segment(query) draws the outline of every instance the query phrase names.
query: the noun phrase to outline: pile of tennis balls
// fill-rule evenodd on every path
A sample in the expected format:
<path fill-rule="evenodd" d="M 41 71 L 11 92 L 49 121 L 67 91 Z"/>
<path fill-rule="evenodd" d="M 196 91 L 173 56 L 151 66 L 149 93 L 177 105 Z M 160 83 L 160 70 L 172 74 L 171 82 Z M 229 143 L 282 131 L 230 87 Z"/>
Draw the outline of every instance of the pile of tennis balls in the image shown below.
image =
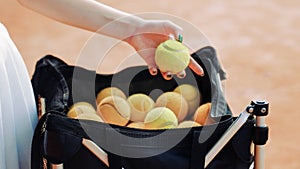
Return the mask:
<path fill-rule="evenodd" d="M 168 91 L 163 93 L 155 100 L 146 94 L 140 93 L 133 94 L 127 97 L 123 91 L 116 87 L 108 87 L 103 89 L 97 94 L 96 103 L 96 109 L 88 103 L 84 102 L 75 103 L 70 109 L 67 114 L 68 117 L 78 119 L 86 119 L 133 128 L 146 129 L 158 129 L 181 128 L 185 128 L 205 125 L 213 123 L 212 119 L 210 119 L 209 115 L 211 103 L 200 104 L 202 97 L 200 92 L 195 86 L 188 84 L 181 84 L 172 91 Z"/>
<path fill-rule="evenodd" d="M 194 86 L 189 84 L 181 84 L 172 91 L 168 91 L 163 93 L 155 100 L 146 94 L 140 93 L 133 94 L 127 97 L 121 89 L 114 87 L 108 87 L 102 90 L 97 94 L 96 103 L 96 109 L 88 103 L 84 102 L 80 102 L 73 105 L 67 114 L 68 117 L 78 119 L 88 119 L 127 127 L 145 129 L 156 129 L 185 128 L 206 125 L 214 122 L 209 116 L 211 105 L 211 103 L 202 104 L 202 96 L 198 89 Z M 190 61 L 189 49 L 182 43 L 176 40 L 169 39 L 160 44 L 157 48 L 155 54 L 155 62 L 160 70 L 164 72 L 169 72 L 175 74 L 182 72 L 188 65 Z"/>

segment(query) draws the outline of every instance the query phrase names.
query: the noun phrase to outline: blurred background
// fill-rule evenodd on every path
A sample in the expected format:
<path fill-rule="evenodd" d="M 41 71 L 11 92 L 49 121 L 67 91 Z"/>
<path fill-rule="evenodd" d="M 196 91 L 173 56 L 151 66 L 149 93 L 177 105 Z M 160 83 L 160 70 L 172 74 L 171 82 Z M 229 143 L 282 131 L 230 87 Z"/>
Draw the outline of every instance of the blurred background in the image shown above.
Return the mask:
<path fill-rule="evenodd" d="M 300 47 L 300 21 L 300 1 L 294 0 L 267 0 L 263 1 L 253 0 L 237 1 L 239 0 L 218 1 L 204 0 L 200 1 L 164 0 L 154 0 L 148 1 L 128 0 L 124 1 L 116 0 L 100 0 L 104 3 L 118 9 L 131 13 L 157 12 L 175 16 L 187 21 L 198 29 L 208 38 L 210 43 L 216 50 L 219 58 L 228 75 L 226 83 L 226 97 L 231 108 L 236 115 L 243 111 L 251 100 L 262 99 L 270 102 L 270 113 L 266 121 L 270 128 L 270 138 L 266 147 L 266 168 L 271 169 L 283 168 L 294 169 L 300 168 L 300 146 L 296 145 L 300 142 L 299 128 L 300 113 L 297 107 L 300 102 L 300 64 Z M 55 55 L 70 64 L 74 64 L 82 49 L 93 33 L 67 26 L 42 16 L 23 7 L 14 0 L 0 0 L 0 20 L 6 27 L 24 59 L 30 76 L 33 74 L 36 61 L 47 54 Z M 124 52 L 132 52 L 131 47 L 121 44 L 114 56 L 116 63 Z"/>

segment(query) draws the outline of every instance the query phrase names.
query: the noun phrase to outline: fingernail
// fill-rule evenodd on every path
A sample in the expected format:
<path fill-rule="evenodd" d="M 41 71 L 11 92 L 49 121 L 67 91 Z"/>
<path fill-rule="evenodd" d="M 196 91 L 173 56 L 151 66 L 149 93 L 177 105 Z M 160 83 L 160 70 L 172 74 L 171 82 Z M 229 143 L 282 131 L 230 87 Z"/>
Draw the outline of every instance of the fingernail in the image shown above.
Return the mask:
<path fill-rule="evenodd" d="M 155 68 L 149 68 L 151 76 L 152 75 L 157 75 L 157 69 Z"/>
<path fill-rule="evenodd" d="M 169 80 L 170 79 L 174 76 L 169 72 L 166 74 L 166 76 Z"/>
<path fill-rule="evenodd" d="M 181 79 L 186 77 L 186 73 L 184 72 L 182 72 L 178 74 L 178 78 L 182 78 Z"/>

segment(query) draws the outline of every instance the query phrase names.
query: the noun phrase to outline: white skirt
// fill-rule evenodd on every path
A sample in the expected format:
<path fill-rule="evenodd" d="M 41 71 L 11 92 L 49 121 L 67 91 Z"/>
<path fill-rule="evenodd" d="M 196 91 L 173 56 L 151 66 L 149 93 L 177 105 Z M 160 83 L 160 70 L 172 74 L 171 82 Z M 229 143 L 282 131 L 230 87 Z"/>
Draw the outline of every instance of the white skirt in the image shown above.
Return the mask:
<path fill-rule="evenodd" d="M 0 22 L 0 169 L 30 169 L 31 151 L 31 143 L 35 127 L 38 121 L 36 108 L 32 86 L 26 67 L 20 54 L 10 37 L 5 27 Z"/>

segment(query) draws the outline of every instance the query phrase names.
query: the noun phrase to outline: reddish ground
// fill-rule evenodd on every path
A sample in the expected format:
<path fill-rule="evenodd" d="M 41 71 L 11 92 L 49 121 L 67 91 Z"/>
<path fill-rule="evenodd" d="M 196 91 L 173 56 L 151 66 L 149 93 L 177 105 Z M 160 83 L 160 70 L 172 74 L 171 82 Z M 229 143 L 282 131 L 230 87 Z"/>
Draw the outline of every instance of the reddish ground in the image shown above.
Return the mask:
<path fill-rule="evenodd" d="M 270 102 L 270 114 L 266 121 L 270 127 L 270 138 L 266 147 L 266 168 L 271 169 L 283 168 L 292 169 L 300 169 L 300 146 L 296 146 L 300 140 L 299 129 L 300 114 L 298 108 L 300 93 L 300 66 L 300 50 L 298 46 L 300 42 L 300 21 L 300 1 L 285 1 L 278 0 L 254 1 L 250 0 L 242 1 L 232 0 L 224 2 L 218 1 L 203 1 L 157 0 L 147 1 L 129 0 L 125 1 L 115 0 L 103 0 L 103 2 L 114 7 L 131 13 L 158 12 L 170 14 L 182 18 L 191 23 L 209 38 L 210 42 L 216 49 L 219 57 L 228 74 L 228 79 L 226 83 L 226 97 L 231 107 L 236 114 L 240 113 L 253 99 L 265 99 Z M 8 29 L 12 38 L 23 56 L 30 75 L 32 75 L 36 61 L 46 54 L 51 53 L 61 58 L 70 64 L 74 64 L 83 46 L 90 37 L 92 33 L 61 24 L 26 9 L 13 0 L 0 0 L 0 20 Z M 115 55 L 123 54 L 121 50 L 130 51 L 126 45 L 121 46 Z"/>

